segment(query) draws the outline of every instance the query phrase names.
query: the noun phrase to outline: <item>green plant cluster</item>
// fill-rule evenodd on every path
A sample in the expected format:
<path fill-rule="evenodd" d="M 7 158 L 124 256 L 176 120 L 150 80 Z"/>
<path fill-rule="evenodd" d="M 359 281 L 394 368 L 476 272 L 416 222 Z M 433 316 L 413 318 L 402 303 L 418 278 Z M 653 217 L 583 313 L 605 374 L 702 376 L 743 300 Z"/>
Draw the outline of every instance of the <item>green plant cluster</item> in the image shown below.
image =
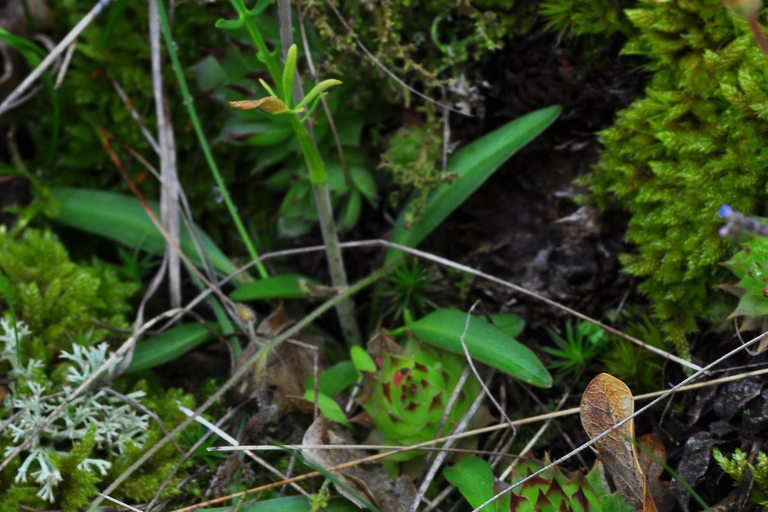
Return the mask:
<path fill-rule="evenodd" d="M 709 308 L 722 299 L 711 288 L 726 278 L 718 265 L 733 249 L 718 233 L 718 208 L 726 202 L 743 211 L 762 212 L 768 199 L 764 185 L 768 166 L 768 149 L 764 143 L 768 134 L 768 90 L 766 61 L 744 22 L 726 11 L 718 0 L 695 2 L 680 0 L 667 2 L 647 2 L 625 12 L 640 32 L 625 46 L 624 53 L 641 55 L 648 59 L 647 69 L 654 74 L 644 96 L 619 114 L 614 126 L 600 134 L 605 148 L 600 165 L 580 183 L 589 186 L 593 194 L 588 199 L 606 209 L 612 202 L 632 213 L 626 239 L 636 245 L 634 252 L 621 256 L 626 272 L 647 278 L 640 288 L 653 300 L 656 315 L 682 355 L 688 356 L 686 334 L 697 330 L 696 320 L 704 316 Z"/>
<path fill-rule="evenodd" d="M 219 141 L 238 146 L 242 156 L 240 165 L 247 166 L 249 179 L 253 176 L 263 184 L 266 191 L 284 194 L 276 213 L 278 234 L 284 237 L 295 237 L 307 234 L 317 222 L 318 216 L 309 176 L 301 149 L 287 115 L 272 115 L 263 111 L 248 111 L 234 110 L 225 105 L 230 101 L 263 98 L 267 93 L 252 76 L 267 72 L 265 66 L 257 57 L 255 52 L 248 51 L 245 43 L 238 41 L 219 56 L 208 56 L 192 68 L 199 87 L 216 100 L 225 114 Z M 341 86 L 326 98 L 334 123 L 333 128 L 322 108 L 317 108 L 313 116 L 313 131 L 315 140 L 326 167 L 331 198 L 336 214 L 337 226 L 343 230 L 354 228 L 361 216 L 364 201 L 375 206 L 378 199 L 378 187 L 373 170 L 374 165 L 361 149 L 361 136 L 364 120 L 363 114 L 350 109 L 347 102 L 352 87 Z M 334 128 L 338 135 L 344 155 L 344 164 L 339 155 L 333 132 Z M 319 54 L 319 41 L 309 36 L 313 52 Z M 236 30 L 231 36 L 234 40 L 242 35 Z M 307 93 L 314 84 L 307 80 Z M 273 31 L 265 29 L 268 36 Z"/>
<path fill-rule="evenodd" d="M 328 66 L 335 72 L 354 82 L 367 84 L 358 91 L 359 97 L 368 100 L 382 94 L 390 101 L 400 102 L 404 95 L 408 98 L 409 93 L 394 81 L 380 81 L 381 71 L 357 46 L 358 39 L 373 54 L 380 63 L 400 78 L 408 82 L 417 79 L 428 91 L 442 84 L 444 70 L 451 69 L 453 78 L 458 76 L 457 69 L 470 60 L 479 60 L 502 46 L 504 38 L 519 30 L 529 28 L 533 21 L 533 8 L 525 2 L 514 2 L 494 0 L 477 0 L 469 2 L 414 0 L 396 2 L 377 0 L 344 3 L 339 12 L 351 29 L 351 34 L 324 1 L 305 1 L 305 11 L 327 45 Z"/>
<path fill-rule="evenodd" d="M 636 509 L 624 502 L 617 492 L 611 493 L 605 481 L 596 465 L 586 476 L 580 471 L 570 479 L 556 466 L 538 475 L 507 493 L 484 510 L 499 512 L 628 512 Z M 474 508 L 478 507 L 497 493 L 497 481 L 494 477 L 492 468 L 485 460 L 475 457 L 463 459 L 455 465 L 444 470 L 445 477 L 451 484 L 455 485 Z M 511 477 L 514 484 L 543 467 L 530 461 L 525 461 L 515 467 Z"/>
<path fill-rule="evenodd" d="M 626 0 L 546 0 L 541 3 L 539 14 L 546 20 L 548 28 L 568 37 L 596 37 L 605 42 L 617 34 L 628 36 L 635 33 L 635 29 L 623 13 L 623 9 L 630 6 L 630 2 Z"/>
<path fill-rule="evenodd" d="M 713 447 L 713 456 L 722 469 L 740 486 L 745 471 L 748 467 L 755 484 L 751 486 L 750 495 L 751 502 L 759 505 L 765 509 L 768 505 L 768 455 L 761 451 L 757 455 L 756 464 L 749 463 L 747 454 L 737 448 L 729 459 L 717 447 Z"/>
<path fill-rule="evenodd" d="M 768 267 L 768 238 L 762 237 L 754 237 L 740 244 L 742 248 L 729 260 L 722 264 L 727 268 L 739 279 L 736 283 L 724 283 L 717 287 L 739 297 L 739 303 L 728 318 L 742 317 L 742 323 L 738 328 L 748 330 L 762 328 L 768 320 Z"/>

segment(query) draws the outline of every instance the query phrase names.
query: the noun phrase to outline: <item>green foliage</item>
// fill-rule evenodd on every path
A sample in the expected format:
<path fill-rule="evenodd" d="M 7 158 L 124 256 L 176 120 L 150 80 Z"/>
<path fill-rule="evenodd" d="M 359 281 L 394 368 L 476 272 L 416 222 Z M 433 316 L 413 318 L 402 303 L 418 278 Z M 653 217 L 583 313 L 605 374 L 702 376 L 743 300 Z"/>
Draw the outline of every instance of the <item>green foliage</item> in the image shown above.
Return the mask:
<path fill-rule="evenodd" d="M 393 315 L 393 320 L 397 321 L 406 311 L 414 317 L 422 317 L 431 309 L 437 309 L 440 296 L 447 292 L 444 278 L 436 267 L 423 265 L 415 258 L 409 263 L 404 260 L 386 281 L 380 295 L 382 300 L 388 305 L 384 315 Z"/>
<path fill-rule="evenodd" d="M 406 125 L 393 134 L 386 143 L 387 148 L 382 158 L 380 167 L 391 172 L 397 189 L 392 192 L 389 200 L 396 205 L 405 195 L 412 191 L 414 196 L 407 207 L 405 215 L 405 226 L 410 227 L 414 221 L 421 218 L 430 190 L 440 183 L 449 183 L 459 177 L 454 173 L 442 173 L 438 166 L 441 155 L 441 128 L 432 115 L 424 125 Z"/>
<path fill-rule="evenodd" d="M 748 467 L 755 484 L 751 486 L 750 493 L 750 500 L 764 508 L 768 506 L 768 455 L 761 451 L 757 455 L 757 460 L 755 464 L 748 463 L 747 454 L 737 448 L 734 452 L 730 459 L 721 453 L 717 447 L 713 447 L 713 456 L 722 469 L 736 482 L 736 485 L 740 485 L 746 468 Z"/>
<path fill-rule="evenodd" d="M 549 365 L 561 379 L 580 375 L 591 361 L 597 356 L 604 351 L 607 339 L 607 333 L 601 328 L 591 323 L 584 321 L 577 321 L 575 329 L 572 322 L 566 323 L 566 338 L 562 337 L 553 331 L 549 331 L 557 348 L 543 346 L 541 350 L 555 357 Z"/>
<path fill-rule="evenodd" d="M 599 475 L 597 465 L 586 477 L 580 470 L 573 478 L 568 478 L 555 466 L 514 489 L 501 499 L 483 509 L 484 512 L 627 512 L 635 510 L 630 505 L 622 501 L 617 492 L 612 494 Z M 461 460 L 457 465 L 444 469 L 444 474 L 449 482 L 456 486 L 473 507 L 478 507 L 497 492 L 492 470 L 487 462 L 482 459 L 474 457 Z M 541 467 L 527 461 L 516 467 L 512 474 L 512 482 L 516 483 Z"/>
<path fill-rule="evenodd" d="M 729 318 L 743 317 L 743 322 L 738 328 L 748 330 L 762 328 L 768 320 L 768 270 L 766 266 L 768 262 L 768 238 L 760 237 L 755 237 L 741 244 L 742 249 L 723 265 L 731 271 L 739 279 L 735 284 L 727 283 L 718 285 L 718 288 L 731 293 L 739 297 L 739 302 L 735 310 L 730 314 Z"/>
<path fill-rule="evenodd" d="M 629 35 L 636 31 L 624 14 L 623 9 L 629 6 L 630 2 L 623 0 L 544 0 L 538 13 L 547 21 L 547 28 L 568 36 L 596 36 L 605 41 L 618 33 Z"/>
<path fill-rule="evenodd" d="M 614 126 L 600 134 L 605 148 L 601 164 L 580 184 L 591 186 L 593 201 L 606 208 L 613 200 L 632 214 L 626 238 L 638 247 L 635 252 L 621 256 L 626 272 L 647 278 L 640 288 L 654 301 L 655 313 L 682 356 L 688 357 L 686 334 L 697 329 L 696 322 L 718 298 L 710 288 L 725 278 L 717 263 L 732 251 L 728 241 L 722 240 L 717 233 L 719 205 L 728 203 L 743 211 L 762 212 L 766 203 L 765 179 L 768 162 L 767 136 L 768 96 L 765 74 L 766 61 L 744 22 L 726 11 L 718 0 L 693 3 L 679 0 L 668 2 L 648 2 L 626 12 L 640 33 L 631 39 L 623 52 L 645 56 L 653 76 L 645 96 L 620 113 Z"/>
<path fill-rule="evenodd" d="M 659 389 L 663 369 L 664 361 L 661 357 L 636 344 L 614 336 L 611 343 L 607 346 L 602 360 L 605 366 L 605 371 L 626 383 L 632 389 L 636 391 L 646 390 L 650 391 Z M 631 336 L 659 349 L 670 351 L 673 347 L 670 341 L 661 330 L 657 322 L 653 321 L 648 315 L 637 309 L 627 309 L 623 315 L 621 330 Z"/>
<path fill-rule="evenodd" d="M 451 0 L 413 0 L 397 2 L 374 0 L 344 3 L 339 8 L 344 19 L 351 26 L 352 34 L 339 21 L 333 10 L 323 1 L 312 0 L 304 3 L 306 15 L 311 19 L 327 46 L 326 53 L 332 71 L 364 86 L 357 90 L 358 96 L 374 98 L 382 93 L 395 102 L 409 94 L 392 80 L 380 81 L 381 72 L 360 50 L 355 41 L 360 40 L 384 66 L 406 82 L 418 81 L 428 90 L 441 85 L 443 71 L 456 69 L 471 60 L 480 60 L 502 45 L 504 38 L 529 27 L 532 22 L 532 6 L 524 2 L 485 0 L 457 3 Z"/>
<path fill-rule="evenodd" d="M 264 184 L 267 191 L 284 193 L 278 212 L 278 233 L 286 238 L 307 234 L 317 222 L 318 216 L 302 145 L 294 134 L 291 116 L 270 114 L 259 110 L 253 111 L 234 110 L 223 106 L 230 101 L 265 97 L 265 91 L 253 77 L 265 74 L 266 66 L 248 46 L 239 40 L 247 35 L 242 31 L 232 31 L 231 36 L 239 42 L 216 57 L 210 56 L 199 62 L 193 69 L 199 87 L 218 102 L 226 112 L 220 141 L 238 146 L 238 154 L 242 155 L 239 166 L 245 165 Z M 328 183 L 339 229 L 350 229 L 356 225 L 362 213 L 363 200 L 374 205 L 378 199 L 377 185 L 372 172 L 373 165 L 360 150 L 364 115 L 349 109 L 347 102 L 351 87 L 343 85 L 326 98 L 345 157 L 346 173 L 335 142 L 331 125 L 322 108 L 315 109 L 313 128 L 316 144 L 326 168 Z M 310 28 L 309 41 L 316 60 L 319 55 L 320 47 Z M 306 99 L 310 99 L 316 86 L 308 80 L 305 85 Z M 265 37 L 275 36 L 274 42 L 279 42 L 274 31 L 264 27 Z M 303 51 L 297 51 L 298 57 L 303 57 Z"/>
<path fill-rule="evenodd" d="M 122 281 L 104 264 L 95 260 L 91 265 L 82 265 L 72 262 L 64 246 L 51 232 L 28 229 L 20 236 L 13 238 L 0 229 L 0 268 L 7 279 L 18 317 L 26 323 L 33 332 L 47 344 L 60 350 L 69 347 L 71 337 L 81 333 L 91 333 L 92 339 L 101 339 L 109 333 L 105 330 L 93 328 L 92 318 L 96 318 L 109 325 L 120 328 L 128 328 L 125 314 L 131 310 L 127 299 L 137 291 L 137 284 Z M 6 307 L 5 297 L 0 297 L 0 307 Z"/>

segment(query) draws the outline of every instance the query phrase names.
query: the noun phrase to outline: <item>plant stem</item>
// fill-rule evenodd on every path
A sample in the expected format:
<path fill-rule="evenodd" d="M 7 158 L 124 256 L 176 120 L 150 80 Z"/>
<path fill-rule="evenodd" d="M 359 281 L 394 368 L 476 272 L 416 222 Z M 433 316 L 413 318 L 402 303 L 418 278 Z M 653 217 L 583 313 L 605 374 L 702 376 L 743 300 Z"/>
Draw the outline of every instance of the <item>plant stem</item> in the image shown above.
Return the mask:
<path fill-rule="evenodd" d="M 216 183 L 221 193 L 222 197 L 251 258 L 258 259 L 258 253 L 249 236 L 238 214 L 215 162 L 211 151 L 204 134 L 194 106 L 193 99 L 189 91 L 182 67 L 175 48 L 167 13 L 162 0 L 156 0 L 162 30 L 166 45 L 175 75 L 193 126 L 198 138 L 201 148 L 208 163 Z M 257 268 L 262 278 L 268 277 L 268 273 L 263 264 L 259 263 Z"/>
<path fill-rule="evenodd" d="M 325 247 L 333 286 L 347 287 L 348 283 L 338 239 L 328 185 L 326 167 L 313 139 L 311 121 L 307 120 L 305 124 L 294 114 L 291 118 L 291 126 L 299 142 L 308 170 L 318 213 L 320 227 Z M 239 15 L 259 52 L 275 85 L 277 93 L 286 104 L 290 104 L 289 95 L 293 97 L 293 104 L 297 104 L 304 98 L 300 80 L 294 78 L 292 91 L 282 91 L 282 74 L 273 54 L 269 52 L 265 42 L 255 22 L 244 4 L 243 0 L 229 0 Z M 361 345 L 361 335 L 355 316 L 355 305 L 351 297 L 340 302 L 336 307 L 343 335 L 348 345 Z M 280 33 L 283 58 L 293 42 L 291 31 L 290 3 L 279 0 L 278 5 L 280 24 Z"/>

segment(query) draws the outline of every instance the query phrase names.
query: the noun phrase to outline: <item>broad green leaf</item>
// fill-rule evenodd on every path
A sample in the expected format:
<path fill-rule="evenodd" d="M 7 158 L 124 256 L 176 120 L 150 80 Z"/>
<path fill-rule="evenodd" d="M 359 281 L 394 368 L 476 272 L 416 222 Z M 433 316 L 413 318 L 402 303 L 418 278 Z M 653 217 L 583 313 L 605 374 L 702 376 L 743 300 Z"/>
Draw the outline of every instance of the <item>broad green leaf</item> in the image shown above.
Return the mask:
<path fill-rule="evenodd" d="M 529 384 L 540 387 L 551 387 L 552 378 L 546 369 L 533 352 L 494 326 L 476 317 L 470 317 L 469 327 L 464 338 L 468 351 L 473 358 L 507 373 Z M 439 309 L 409 325 L 407 329 L 423 341 L 446 350 L 463 354 L 461 339 L 467 320 L 467 314 L 457 310 Z"/>
<path fill-rule="evenodd" d="M 353 189 L 346 197 L 338 214 L 337 225 L 339 230 L 349 230 L 354 228 L 360 218 L 362 211 L 362 195 L 357 189 Z"/>
<path fill-rule="evenodd" d="M 507 313 L 502 313 L 500 314 L 490 315 L 493 324 L 503 332 L 513 338 L 517 338 L 523 331 L 525 327 L 525 320 L 519 315 Z"/>
<path fill-rule="evenodd" d="M 422 217 L 406 230 L 405 217 L 410 205 L 405 206 L 399 215 L 390 241 L 410 247 L 415 247 L 467 198 L 514 153 L 532 140 L 557 119 L 562 109 L 560 106 L 552 106 L 528 114 L 511 122 L 473 142 L 460 150 L 449 159 L 447 166 L 447 172 L 458 174 L 458 178 L 451 183 L 443 183 L 434 188 L 430 194 L 424 209 Z M 386 254 L 386 262 L 392 261 L 398 251 L 391 249 Z"/>
<path fill-rule="evenodd" d="M 60 212 L 54 220 L 64 225 L 104 237 L 129 247 L 143 250 L 153 254 L 162 254 L 165 249 L 165 240 L 162 234 L 155 226 L 138 199 L 130 196 L 90 189 L 64 188 L 52 188 L 50 192 L 52 197 L 63 205 Z M 196 228 L 203 247 L 214 267 L 223 276 L 234 272 L 237 268 L 202 230 Z M 186 227 L 182 222 L 181 226 L 180 247 L 195 265 L 202 266 L 194 244 Z M 157 201 L 146 201 L 159 219 L 160 211 Z M 251 280 L 242 274 L 235 279 L 236 283 L 243 284 Z"/>
<path fill-rule="evenodd" d="M 196 347 L 212 338 L 211 332 L 199 323 L 191 323 L 178 326 L 139 342 L 136 345 L 133 358 L 126 373 L 152 368 L 171 361 L 190 351 Z"/>
<path fill-rule="evenodd" d="M 494 476 L 490 465 L 483 459 L 476 457 L 469 457 L 461 460 L 453 466 L 445 468 L 443 473 L 447 481 L 457 487 L 460 492 L 473 508 L 476 508 L 494 496 Z M 493 503 L 483 508 L 482 512 L 495 512 L 508 511 L 510 499 L 508 494 Z"/>
<path fill-rule="evenodd" d="M 319 284 L 317 280 L 298 274 L 281 274 L 250 283 L 236 289 L 229 295 L 230 299 L 237 301 L 281 299 L 303 299 L 307 297 L 300 284 L 300 280 L 315 284 Z"/>
<path fill-rule="evenodd" d="M 360 346 L 353 346 L 350 350 L 351 358 L 355 368 L 360 371 L 371 372 L 377 372 L 377 367 L 371 356 Z"/>
<path fill-rule="evenodd" d="M 323 415 L 327 418 L 338 423 L 347 424 L 348 422 L 346 416 L 340 406 L 330 397 L 323 393 L 319 393 L 318 398 L 318 406 Z M 314 403 L 314 390 L 307 390 L 304 394 L 304 398 L 309 401 Z"/>
<path fill-rule="evenodd" d="M 330 397 L 335 397 L 343 390 L 355 383 L 360 375 L 352 362 L 347 360 L 338 363 L 327 369 L 322 371 L 318 376 L 318 386 L 320 392 Z M 312 375 L 302 380 L 302 386 L 304 390 L 312 390 L 314 385 Z"/>
<path fill-rule="evenodd" d="M 313 508 L 309 500 L 303 496 L 289 496 L 291 497 L 278 498 L 266 500 L 262 500 L 237 508 L 238 512 L 312 512 Z M 326 506 L 322 510 L 329 512 L 360 512 L 359 508 L 349 500 L 341 498 L 330 499 Z M 207 508 L 201 509 L 200 512 L 231 512 L 234 508 L 230 506 L 229 507 Z"/>

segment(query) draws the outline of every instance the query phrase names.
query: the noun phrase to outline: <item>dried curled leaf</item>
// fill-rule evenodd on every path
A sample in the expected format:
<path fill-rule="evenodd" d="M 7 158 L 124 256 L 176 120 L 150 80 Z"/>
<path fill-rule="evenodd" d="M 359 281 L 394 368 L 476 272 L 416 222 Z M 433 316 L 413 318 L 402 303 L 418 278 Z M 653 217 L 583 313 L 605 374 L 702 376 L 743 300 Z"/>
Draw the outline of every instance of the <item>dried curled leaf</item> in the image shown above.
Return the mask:
<path fill-rule="evenodd" d="M 256 100 L 246 100 L 230 101 L 229 105 L 233 108 L 244 110 L 254 109 L 258 108 L 272 114 L 277 114 L 286 111 L 287 108 L 283 101 L 278 98 L 269 96 Z"/>
<path fill-rule="evenodd" d="M 595 446 L 601 459 L 612 478 L 621 497 L 632 506 L 642 508 L 646 493 L 644 479 L 635 447 L 629 439 L 634 439 L 634 422 L 630 420 L 596 442 Z M 589 383 L 582 397 L 580 413 L 582 424 L 589 437 L 593 438 L 605 431 L 610 429 L 620 421 L 630 416 L 634 410 L 633 397 L 628 387 L 621 380 L 602 372 Z"/>

